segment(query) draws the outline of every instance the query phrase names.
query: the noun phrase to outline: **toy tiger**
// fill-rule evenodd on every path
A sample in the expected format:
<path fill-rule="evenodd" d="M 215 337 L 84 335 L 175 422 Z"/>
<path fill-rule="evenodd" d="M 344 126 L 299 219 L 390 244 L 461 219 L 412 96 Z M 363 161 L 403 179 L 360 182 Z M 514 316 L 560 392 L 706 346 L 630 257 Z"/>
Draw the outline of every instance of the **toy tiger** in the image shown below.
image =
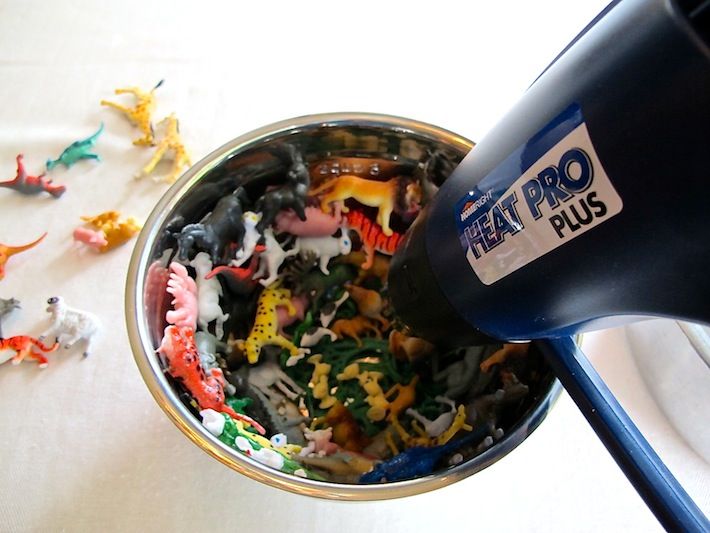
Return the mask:
<path fill-rule="evenodd" d="M 40 368 L 44 368 L 48 366 L 48 359 L 42 354 L 32 349 L 35 346 L 44 352 L 49 353 L 54 351 L 58 348 L 59 343 L 55 341 L 54 345 L 48 346 L 44 345 L 41 341 L 29 336 L 20 335 L 7 338 L 0 338 L 0 352 L 7 350 L 12 350 L 16 353 L 12 358 L 12 365 L 17 365 L 28 356 L 33 359 L 37 360 Z M 0 362 L 4 362 L 10 358 L 5 358 L 0 355 Z"/>
<path fill-rule="evenodd" d="M 361 266 L 362 269 L 367 270 L 371 268 L 374 260 L 374 252 L 377 251 L 387 255 L 393 255 L 404 236 L 402 234 L 393 232 L 391 236 L 387 236 L 380 225 L 366 217 L 362 212 L 350 210 L 345 216 L 347 224 L 349 228 L 355 230 L 359 235 L 362 242 L 362 247 L 366 255 L 366 260 Z"/>

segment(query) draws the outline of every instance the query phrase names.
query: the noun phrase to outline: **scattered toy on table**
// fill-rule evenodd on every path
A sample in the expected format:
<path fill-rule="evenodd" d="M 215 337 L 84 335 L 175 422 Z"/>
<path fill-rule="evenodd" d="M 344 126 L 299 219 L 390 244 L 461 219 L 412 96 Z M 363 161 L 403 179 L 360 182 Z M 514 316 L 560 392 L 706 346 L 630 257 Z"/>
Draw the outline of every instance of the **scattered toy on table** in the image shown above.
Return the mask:
<path fill-rule="evenodd" d="M 20 309 L 20 301 L 14 298 L 6 299 L 0 298 L 0 338 L 2 338 L 2 322 L 6 316 L 12 313 L 16 309 Z"/>
<path fill-rule="evenodd" d="M 73 238 L 78 241 L 86 244 L 102 253 L 109 251 L 127 242 L 140 231 L 141 227 L 133 217 L 129 217 L 121 221 L 119 211 L 108 211 L 95 216 L 83 216 L 80 218 L 94 230 L 83 227 L 75 229 L 73 233 Z"/>
<path fill-rule="evenodd" d="M 336 232 L 342 225 L 341 204 L 337 204 L 334 215 L 327 214 L 316 207 L 309 206 L 305 208 L 305 220 L 300 219 L 296 212 L 291 209 L 279 212 L 275 219 L 275 228 L 280 233 L 288 233 L 292 235 L 306 237 L 316 237 L 329 236 Z"/>
<path fill-rule="evenodd" d="M 224 378 L 222 372 L 216 372 L 214 368 L 208 376 L 201 366 L 192 328 L 170 325 L 165 328 L 164 336 L 158 351 L 164 355 L 167 361 L 170 375 L 181 380 L 185 387 L 193 397 L 201 409 L 212 409 L 216 411 L 225 413 L 238 420 L 246 422 L 262 434 L 266 431 L 259 423 L 247 416 L 236 412 L 232 408 L 225 404 L 224 388 Z"/>
<path fill-rule="evenodd" d="M 291 300 L 291 292 L 287 289 L 270 286 L 262 291 L 257 304 L 257 312 L 251 332 L 247 339 L 238 341 L 238 347 L 246 353 L 249 364 L 255 364 L 258 360 L 262 347 L 268 345 L 275 345 L 289 350 L 291 356 L 297 356 L 310 351 L 306 348 L 300 348 L 296 346 L 289 340 L 278 334 L 278 325 L 276 311 L 276 306 L 286 306 L 290 315 L 296 315 L 296 310 Z"/>
<path fill-rule="evenodd" d="M 35 195 L 45 191 L 55 198 L 61 197 L 66 190 L 66 186 L 54 184 L 52 179 L 46 179 L 44 173 L 37 176 L 28 176 L 23 161 L 23 153 L 16 156 L 17 169 L 15 178 L 11 180 L 0 182 L 0 187 L 12 189 L 26 195 Z"/>
<path fill-rule="evenodd" d="M 365 254 L 366 259 L 361 265 L 361 269 L 368 270 L 373 266 L 376 251 L 388 255 L 393 255 L 403 238 L 402 234 L 394 232 L 390 235 L 385 234 L 383 228 L 378 224 L 372 221 L 361 212 L 356 210 L 352 210 L 346 214 L 347 226 L 358 234 L 362 243 L 362 248 Z"/>
<path fill-rule="evenodd" d="M 173 152 L 173 165 L 170 173 L 162 178 L 163 181 L 171 184 L 175 182 L 181 173 L 184 167 L 191 165 L 191 160 L 182 142 L 179 131 L 179 122 L 173 113 L 161 121 L 166 123 L 164 137 L 158 144 L 155 152 L 152 158 L 145 166 L 137 177 L 146 176 L 153 172 L 156 166 L 169 149 Z"/>
<path fill-rule="evenodd" d="M 62 297 L 54 296 L 47 300 L 48 306 L 46 310 L 50 314 L 51 326 L 39 336 L 40 341 L 49 336 L 55 336 L 57 340 L 65 349 L 69 349 L 77 342 L 81 340 L 85 341 L 83 356 L 87 357 L 90 353 L 93 339 L 101 327 L 100 321 L 96 315 L 67 306 Z"/>
<path fill-rule="evenodd" d="M 232 242 L 239 246 L 244 235 L 244 229 L 242 221 L 243 210 L 241 205 L 248 199 L 245 190 L 241 187 L 237 187 L 231 194 L 220 199 L 211 212 L 204 216 L 201 222 L 186 225 L 178 232 L 174 233 L 178 246 L 178 258 L 182 261 L 187 261 L 191 251 L 196 247 L 201 251 L 209 253 L 213 264 L 226 264 L 229 260 L 229 247 Z"/>
<path fill-rule="evenodd" d="M 143 134 L 143 137 L 134 140 L 132 144 L 140 146 L 150 146 L 154 145 L 154 133 L 151 121 L 151 117 L 155 107 L 155 100 L 154 91 L 161 86 L 164 80 L 160 80 L 151 91 L 146 92 L 136 87 L 122 88 L 114 90 L 115 95 L 126 94 L 132 94 L 137 100 L 136 105 L 131 108 L 106 100 L 101 100 L 100 104 L 116 109 L 126 115 L 130 122 L 138 127 Z"/>
<path fill-rule="evenodd" d="M 260 213 L 256 213 L 248 211 L 242 214 L 242 224 L 245 231 L 241 247 L 237 252 L 234 260 L 230 262 L 231 266 L 239 267 L 252 257 L 258 242 L 261 236 L 256 227 L 262 217 Z"/>
<path fill-rule="evenodd" d="M 295 146 L 286 143 L 273 149 L 272 153 L 288 166 L 285 182 L 281 185 L 274 189 L 266 191 L 256 204 L 256 211 L 262 212 L 262 218 L 257 227 L 258 232 L 263 234 L 265 228 L 269 227 L 274 221 L 278 213 L 283 210 L 292 209 L 301 221 L 306 221 L 305 206 L 310 183 L 310 175 L 302 154 Z"/>
<path fill-rule="evenodd" d="M 224 322 L 229 318 L 229 314 L 225 314 L 220 306 L 219 301 L 222 294 L 222 287 L 217 279 L 206 279 L 206 277 L 212 270 L 212 263 L 208 254 L 204 252 L 199 252 L 189 264 L 196 270 L 196 280 L 199 311 L 198 316 L 198 323 L 202 329 L 207 330 L 209 323 L 215 321 L 215 335 L 220 339 L 224 336 L 223 326 Z"/>
<path fill-rule="evenodd" d="M 365 179 L 350 175 L 343 175 L 326 182 L 308 193 L 312 196 L 323 194 L 320 201 L 321 209 L 329 214 L 331 202 L 343 201 L 351 198 L 367 206 L 379 208 L 376 221 L 382 228 L 382 233 L 387 236 L 393 235 L 393 231 L 390 227 L 390 216 L 396 210 L 403 213 L 411 213 L 419 210 L 421 201 L 421 189 L 417 183 L 402 177 L 393 178 L 385 182 Z"/>
<path fill-rule="evenodd" d="M 190 277 L 185 266 L 176 262 L 172 262 L 169 267 L 170 273 L 166 291 L 173 296 L 172 305 L 173 309 L 167 312 L 165 317 L 168 324 L 175 325 L 179 327 L 189 327 L 194 330 L 197 326 L 197 320 L 199 308 L 198 299 L 198 291 L 196 283 L 194 279 Z"/>
<path fill-rule="evenodd" d="M 22 335 L 5 338 L 0 337 L 0 364 L 5 362 L 10 359 L 13 365 L 20 364 L 24 359 L 28 357 L 37 361 L 39 368 L 46 368 L 48 365 L 48 360 L 43 354 L 33 349 L 35 347 L 46 353 L 50 353 L 54 351 L 59 347 L 59 343 L 57 342 L 50 346 L 46 345 L 39 340 L 29 336 Z M 9 355 L 6 357 L 2 355 L 2 351 L 9 351 L 15 352 L 15 356 Z"/>
<path fill-rule="evenodd" d="M 102 160 L 99 155 L 91 152 L 99 137 L 102 133 L 104 129 L 103 121 L 96 132 L 83 140 L 76 141 L 63 150 L 60 156 L 56 160 L 48 159 L 46 163 L 47 172 L 59 164 L 63 165 L 68 169 L 77 162 L 81 160 L 88 159 L 98 161 Z"/>
<path fill-rule="evenodd" d="M 333 237 L 329 236 L 321 237 L 297 237 L 294 248 L 300 253 L 302 257 L 310 253 L 319 259 L 319 267 L 322 273 L 326 275 L 330 274 L 327 267 L 329 262 L 332 258 L 350 253 L 352 246 L 352 242 L 346 230 L 342 228 L 342 234 L 338 237 Z"/>
<path fill-rule="evenodd" d="M 5 266 L 10 257 L 17 254 L 32 248 L 38 244 L 46 237 L 47 233 L 46 232 L 34 241 L 25 245 L 17 246 L 11 246 L 0 244 L 0 281 L 5 277 Z"/>

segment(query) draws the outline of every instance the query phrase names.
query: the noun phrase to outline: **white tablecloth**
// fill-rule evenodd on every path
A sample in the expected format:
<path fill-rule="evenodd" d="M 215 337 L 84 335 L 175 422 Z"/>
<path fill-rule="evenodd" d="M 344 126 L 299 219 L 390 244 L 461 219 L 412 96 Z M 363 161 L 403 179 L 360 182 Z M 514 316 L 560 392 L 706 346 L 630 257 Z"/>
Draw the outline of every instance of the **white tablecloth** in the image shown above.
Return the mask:
<path fill-rule="evenodd" d="M 107 128 L 96 147 L 103 160 L 52 171 L 51 176 L 69 189 L 62 199 L 24 196 L 0 189 L 0 243 L 21 244 L 49 231 L 41 246 L 10 259 L 5 280 L 0 281 L 0 297 L 21 299 L 23 309 L 3 322 L 4 335 L 39 334 L 47 325 L 46 298 L 62 294 L 70 305 L 97 313 L 105 327 L 92 355 L 83 361 L 79 350 L 51 354 L 49 368 L 40 371 L 33 363 L 0 368 L 0 531 L 340 531 L 539 531 L 658 530 L 658 524 L 565 394 L 541 428 L 507 458 L 468 480 L 429 494 L 396 501 L 354 504 L 309 499 L 268 488 L 228 470 L 190 443 L 161 412 L 148 393 L 132 359 L 123 321 L 123 288 L 131 244 L 101 256 L 74 245 L 70 236 L 80 217 L 115 209 L 144 220 L 166 187 L 148 180 L 134 181 L 133 176 L 150 157 L 152 151 L 130 145 L 138 134 L 121 115 L 98 106 L 100 98 L 114 99 L 113 88 L 131 85 L 151 88 L 159 79 L 157 119 L 175 110 L 194 161 L 241 133 L 271 122 L 308 113 L 355 110 L 396 114 L 433 123 L 479 140 L 563 46 L 601 9 L 605 0 L 522 2 L 462 9 L 459 2 L 299 3 L 176 2 L 4 1 L 0 13 L 0 180 L 15 176 L 15 154 L 23 152 L 29 174 L 40 173 L 47 157 L 55 157 L 71 142 L 91 134 L 103 120 Z M 587 336 L 586 347 L 612 385 L 707 512 L 710 507 L 708 466 L 681 440 L 654 403 L 634 367 L 622 329 Z"/>

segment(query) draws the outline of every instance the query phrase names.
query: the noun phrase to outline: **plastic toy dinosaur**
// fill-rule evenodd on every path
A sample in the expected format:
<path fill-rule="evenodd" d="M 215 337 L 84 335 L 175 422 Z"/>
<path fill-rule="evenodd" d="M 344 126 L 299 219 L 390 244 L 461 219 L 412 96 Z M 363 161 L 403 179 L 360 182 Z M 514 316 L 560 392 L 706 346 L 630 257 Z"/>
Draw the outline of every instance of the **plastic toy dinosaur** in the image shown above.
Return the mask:
<path fill-rule="evenodd" d="M 82 216 L 81 219 L 98 231 L 97 237 L 103 236 L 104 241 L 97 240 L 95 245 L 80 238 L 75 231 L 74 238 L 95 247 L 102 253 L 106 252 L 125 243 L 133 237 L 142 228 L 132 216 L 120 222 L 120 213 L 117 211 L 108 211 L 95 216 Z"/>
<path fill-rule="evenodd" d="M 166 130 L 164 138 L 160 141 L 152 158 L 137 177 L 146 176 L 152 172 L 168 150 L 172 150 L 174 154 L 173 159 L 173 167 L 169 174 L 162 179 L 168 183 L 174 183 L 182 171 L 183 167 L 191 165 L 191 160 L 182 142 L 179 131 L 179 123 L 174 114 L 169 115 L 161 123 L 166 122 Z"/>
<path fill-rule="evenodd" d="M 90 152 L 104 129 L 104 124 L 101 123 L 99 129 L 93 134 L 85 139 L 74 142 L 65 149 L 58 158 L 54 160 L 48 159 L 46 163 L 47 171 L 51 170 L 61 162 L 67 169 L 77 162 L 84 159 L 101 160 L 99 155 L 94 153 Z"/>
<path fill-rule="evenodd" d="M 11 357 L 13 366 L 19 364 L 27 357 L 37 360 L 40 368 L 45 368 L 48 364 L 47 358 L 42 354 L 34 350 L 33 347 L 37 347 L 44 352 L 49 353 L 55 351 L 58 347 L 60 343 L 56 342 L 50 346 L 46 346 L 40 341 L 32 337 L 22 335 L 8 338 L 0 338 L 0 352 L 7 350 L 13 350 L 16 354 Z M 0 356 L 0 363 L 9 360 Z"/>
<path fill-rule="evenodd" d="M 166 357 L 168 364 L 168 371 L 172 377 L 181 379 L 183 384 L 193 397 L 201 409 L 210 409 L 227 414 L 231 417 L 249 424 L 262 434 L 266 431 L 259 423 L 247 416 L 238 413 L 225 404 L 225 399 L 223 386 L 224 374 L 215 372 L 207 376 L 201 366 L 197 347 L 195 343 L 193 329 L 186 327 L 179 327 L 171 325 L 166 327 L 163 339 L 158 350 Z"/>
<path fill-rule="evenodd" d="M 36 240 L 28 244 L 16 247 L 0 244 L 0 280 L 4 279 L 5 271 L 5 265 L 10 257 L 34 247 L 43 240 L 47 233 L 45 233 Z"/>
<path fill-rule="evenodd" d="M 164 80 L 162 80 L 149 92 L 145 92 L 138 88 L 134 87 L 116 89 L 114 92 L 118 95 L 127 93 L 135 96 L 137 100 L 135 107 L 131 108 L 123 106 L 119 104 L 105 100 L 101 100 L 100 104 L 116 109 L 126 115 L 130 122 L 137 126 L 143 134 L 143 137 L 134 140 L 132 144 L 140 146 L 154 146 L 154 134 L 151 122 L 151 115 L 155 108 L 155 100 L 154 91 L 161 86 Z"/>
<path fill-rule="evenodd" d="M 66 186 L 53 184 L 52 179 L 44 179 L 45 173 L 38 176 L 28 176 L 23 163 L 23 154 L 18 154 L 16 158 L 17 166 L 16 177 L 11 180 L 0 182 L 0 187 L 9 188 L 26 195 L 34 195 L 42 192 L 46 192 L 58 199 L 66 190 Z"/>
<path fill-rule="evenodd" d="M 238 349 L 245 351 L 250 364 L 257 364 L 262 347 L 266 345 L 276 345 L 288 350 L 291 356 L 297 356 L 311 351 L 306 348 L 299 348 L 291 342 L 278 334 L 278 322 L 276 316 L 276 306 L 286 306 L 290 316 L 294 316 L 297 312 L 291 300 L 291 291 L 272 286 L 265 289 L 261 294 L 257 303 L 257 311 L 253 327 L 250 334 L 246 340 L 237 340 Z"/>

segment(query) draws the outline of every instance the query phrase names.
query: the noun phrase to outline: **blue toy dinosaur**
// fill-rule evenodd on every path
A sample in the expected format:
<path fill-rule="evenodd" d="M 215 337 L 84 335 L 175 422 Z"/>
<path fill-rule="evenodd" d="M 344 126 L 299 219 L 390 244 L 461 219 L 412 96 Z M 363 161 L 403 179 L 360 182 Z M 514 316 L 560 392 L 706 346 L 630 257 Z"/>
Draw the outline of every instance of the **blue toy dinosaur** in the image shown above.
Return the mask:
<path fill-rule="evenodd" d="M 359 482 L 366 484 L 400 481 L 420 477 L 431 474 L 435 466 L 445 455 L 452 453 L 466 445 L 474 443 L 484 439 L 488 432 L 488 428 L 485 424 L 481 424 L 472 431 L 459 439 L 437 447 L 428 447 L 418 446 L 410 448 L 386 461 L 380 463 L 371 471 L 361 476 Z"/>
<path fill-rule="evenodd" d="M 98 138 L 103 131 L 104 127 L 102 122 L 99 129 L 92 135 L 82 140 L 76 141 L 66 148 L 58 158 L 54 160 L 48 159 L 46 165 L 48 171 L 61 163 L 68 168 L 78 161 L 84 159 L 91 159 L 100 161 L 100 156 L 89 151 L 95 144 Z"/>

